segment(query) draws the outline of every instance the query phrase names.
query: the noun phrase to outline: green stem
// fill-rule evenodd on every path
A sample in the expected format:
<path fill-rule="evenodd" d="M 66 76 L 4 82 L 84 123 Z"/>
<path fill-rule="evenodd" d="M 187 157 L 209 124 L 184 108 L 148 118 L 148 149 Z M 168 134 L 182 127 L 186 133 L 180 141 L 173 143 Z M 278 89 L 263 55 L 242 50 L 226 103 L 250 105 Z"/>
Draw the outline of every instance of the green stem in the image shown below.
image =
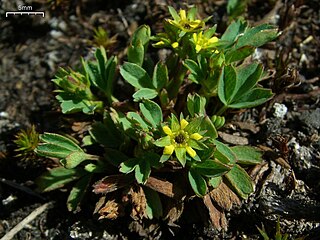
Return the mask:
<path fill-rule="evenodd" d="M 187 68 L 184 67 L 182 63 L 183 62 L 179 62 L 178 66 L 177 67 L 176 74 L 175 74 L 173 79 L 172 80 L 169 84 L 167 89 L 169 98 L 172 99 L 176 98 L 179 92 L 179 90 L 183 81 L 185 77 L 186 71 L 187 73 Z"/>
<path fill-rule="evenodd" d="M 224 105 L 223 107 L 219 109 L 217 113 L 215 115 L 221 116 L 228 108 L 228 106 Z"/>

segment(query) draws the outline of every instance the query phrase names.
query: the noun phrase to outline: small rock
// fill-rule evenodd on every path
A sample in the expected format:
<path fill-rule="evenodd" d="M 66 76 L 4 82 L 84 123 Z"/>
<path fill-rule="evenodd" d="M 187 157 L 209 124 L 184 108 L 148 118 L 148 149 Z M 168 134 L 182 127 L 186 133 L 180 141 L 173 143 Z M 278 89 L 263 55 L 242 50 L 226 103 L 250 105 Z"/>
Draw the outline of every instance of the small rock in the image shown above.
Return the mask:
<path fill-rule="evenodd" d="M 51 36 L 56 39 L 62 37 L 63 35 L 63 33 L 61 31 L 51 30 L 50 33 Z"/>
<path fill-rule="evenodd" d="M 9 116 L 10 115 L 6 112 L 2 111 L 1 113 L 0 111 L 0 117 L 3 118 L 8 118 Z"/>
<path fill-rule="evenodd" d="M 274 117 L 278 118 L 283 119 L 286 114 L 288 109 L 287 108 L 284 104 L 276 103 L 275 103 L 273 107 L 274 109 L 274 114 L 273 112 Z"/>
<path fill-rule="evenodd" d="M 319 122 L 320 116 L 320 108 L 315 109 L 317 110 L 307 111 L 303 112 L 299 118 L 300 121 L 305 125 L 309 127 L 311 127 L 319 130 L 320 128 L 320 120 Z"/>

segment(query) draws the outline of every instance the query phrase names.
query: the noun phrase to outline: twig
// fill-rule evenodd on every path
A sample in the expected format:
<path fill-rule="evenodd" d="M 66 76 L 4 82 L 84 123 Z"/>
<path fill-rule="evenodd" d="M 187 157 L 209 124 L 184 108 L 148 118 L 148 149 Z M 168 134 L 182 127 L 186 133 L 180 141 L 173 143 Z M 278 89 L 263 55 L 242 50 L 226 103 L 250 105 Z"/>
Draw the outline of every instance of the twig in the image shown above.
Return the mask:
<path fill-rule="evenodd" d="M 0 182 L 1 182 L 15 188 L 20 190 L 26 193 L 39 198 L 42 200 L 45 200 L 45 198 L 39 194 L 33 191 L 29 188 L 22 185 L 6 179 L 2 178 L 0 178 Z"/>
<path fill-rule="evenodd" d="M 1 240 L 10 240 L 20 231 L 28 224 L 32 221 L 39 215 L 45 211 L 51 203 L 51 202 L 47 203 L 46 203 L 36 209 L 25 218 L 13 228 L 0 239 Z"/>

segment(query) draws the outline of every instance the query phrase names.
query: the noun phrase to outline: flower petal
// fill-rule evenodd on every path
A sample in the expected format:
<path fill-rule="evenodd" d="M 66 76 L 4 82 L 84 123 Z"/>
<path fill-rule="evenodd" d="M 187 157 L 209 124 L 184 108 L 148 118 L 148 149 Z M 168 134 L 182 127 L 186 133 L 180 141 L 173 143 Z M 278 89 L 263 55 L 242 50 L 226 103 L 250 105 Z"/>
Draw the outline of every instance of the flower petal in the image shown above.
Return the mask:
<path fill-rule="evenodd" d="M 219 39 L 217 37 L 213 37 L 209 39 L 208 42 L 210 44 L 218 42 Z"/>
<path fill-rule="evenodd" d="M 179 12 L 179 13 L 181 20 L 182 21 L 187 19 L 186 15 L 186 11 L 181 9 Z"/>
<path fill-rule="evenodd" d="M 180 129 L 182 130 L 189 124 L 185 119 L 181 119 L 180 122 Z"/>
<path fill-rule="evenodd" d="M 177 42 L 175 42 L 171 44 L 172 48 L 174 48 L 174 49 L 178 47 L 179 45 L 179 43 Z"/>
<path fill-rule="evenodd" d="M 193 37 L 194 43 L 197 43 L 197 40 L 198 38 L 196 33 L 193 33 Z"/>
<path fill-rule="evenodd" d="M 190 139 L 191 138 L 195 140 L 199 140 L 203 138 L 203 136 L 198 133 L 194 133 L 190 135 Z"/>
<path fill-rule="evenodd" d="M 197 155 L 195 150 L 193 149 L 189 146 L 187 146 L 186 149 L 187 153 L 193 158 Z"/>
<path fill-rule="evenodd" d="M 164 155 L 172 155 L 172 154 L 175 149 L 176 148 L 172 145 L 167 145 L 169 146 L 165 146 L 163 152 Z"/>
<path fill-rule="evenodd" d="M 165 133 L 170 136 L 172 135 L 172 130 L 167 126 L 163 126 L 162 128 L 164 132 Z"/>
<path fill-rule="evenodd" d="M 196 53 L 199 53 L 201 51 L 202 47 L 202 46 L 197 44 L 195 48 L 196 49 Z"/>

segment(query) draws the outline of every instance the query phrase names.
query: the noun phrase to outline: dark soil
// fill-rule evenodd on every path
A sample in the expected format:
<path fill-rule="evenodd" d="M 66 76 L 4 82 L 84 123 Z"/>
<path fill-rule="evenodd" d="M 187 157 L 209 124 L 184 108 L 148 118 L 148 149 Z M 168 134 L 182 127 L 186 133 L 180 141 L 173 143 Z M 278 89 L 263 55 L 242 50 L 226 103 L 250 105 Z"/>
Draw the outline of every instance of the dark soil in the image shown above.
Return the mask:
<path fill-rule="evenodd" d="M 5 11 L 15 11 L 20 1 L 2 0 L 0 4 L 0 178 L 0 238 L 38 207 L 45 203 L 50 202 L 48 209 L 15 235 L 14 239 L 169 239 L 256 239 L 260 237 L 257 227 L 264 225 L 270 236 L 274 236 L 276 222 L 279 217 L 282 231 L 290 234 L 290 238 L 320 239 L 320 103 L 319 56 L 320 34 L 320 11 L 318 0 L 250 1 L 245 17 L 253 24 L 268 22 L 278 25 L 282 34 L 276 42 L 268 44 L 256 52 L 255 58 L 263 62 L 271 75 L 261 83 L 271 87 L 275 93 L 274 98 L 263 106 L 236 114 L 221 131 L 220 137 L 230 145 L 236 141 L 248 142 L 265 150 L 264 163 L 251 170 L 251 175 L 257 185 L 255 193 L 239 207 L 233 209 L 226 214 L 229 225 L 228 230 L 222 232 L 212 228 L 209 223 L 203 220 L 207 213 L 197 199 L 187 202 L 183 216 L 176 224 L 169 227 L 165 221 L 156 223 L 134 221 L 130 218 L 123 218 L 113 221 L 98 221 L 92 214 L 97 197 L 90 193 L 83 204 L 82 211 L 75 214 L 68 212 L 65 203 L 67 196 L 67 189 L 45 194 L 36 193 L 34 179 L 42 173 L 47 165 L 47 161 L 22 161 L 15 156 L 14 134 L 19 130 L 35 124 L 39 132 L 61 130 L 67 121 L 61 114 L 53 94 L 54 87 L 51 81 L 60 66 L 78 67 L 80 56 L 87 58 L 92 57 L 93 47 L 91 43 L 94 28 L 100 26 L 107 28 L 111 36 L 117 34 L 118 43 L 109 51 L 123 59 L 125 48 L 134 29 L 141 24 L 149 24 L 154 34 L 159 31 L 163 19 L 168 16 L 167 5 L 172 5 L 177 8 L 187 5 L 168 0 L 146 1 L 138 0 L 126 1 L 80 0 L 54 1 L 62 4 L 49 6 L 45 0 L 35 0 L 25 1 L 36 11 L 45 11 L 45 18 L 38 16 L 13 16 L 5 17 Z M 212 16 L 208 24 L 218 24 L 220 33 L 226 28 L 226 1 L 209 1 L 186 1 L 190 4 L 195 3 L 199 8 L 201 17 Z M 282 116 L 280 110 L 284 107 L 288 109 Z"/>

